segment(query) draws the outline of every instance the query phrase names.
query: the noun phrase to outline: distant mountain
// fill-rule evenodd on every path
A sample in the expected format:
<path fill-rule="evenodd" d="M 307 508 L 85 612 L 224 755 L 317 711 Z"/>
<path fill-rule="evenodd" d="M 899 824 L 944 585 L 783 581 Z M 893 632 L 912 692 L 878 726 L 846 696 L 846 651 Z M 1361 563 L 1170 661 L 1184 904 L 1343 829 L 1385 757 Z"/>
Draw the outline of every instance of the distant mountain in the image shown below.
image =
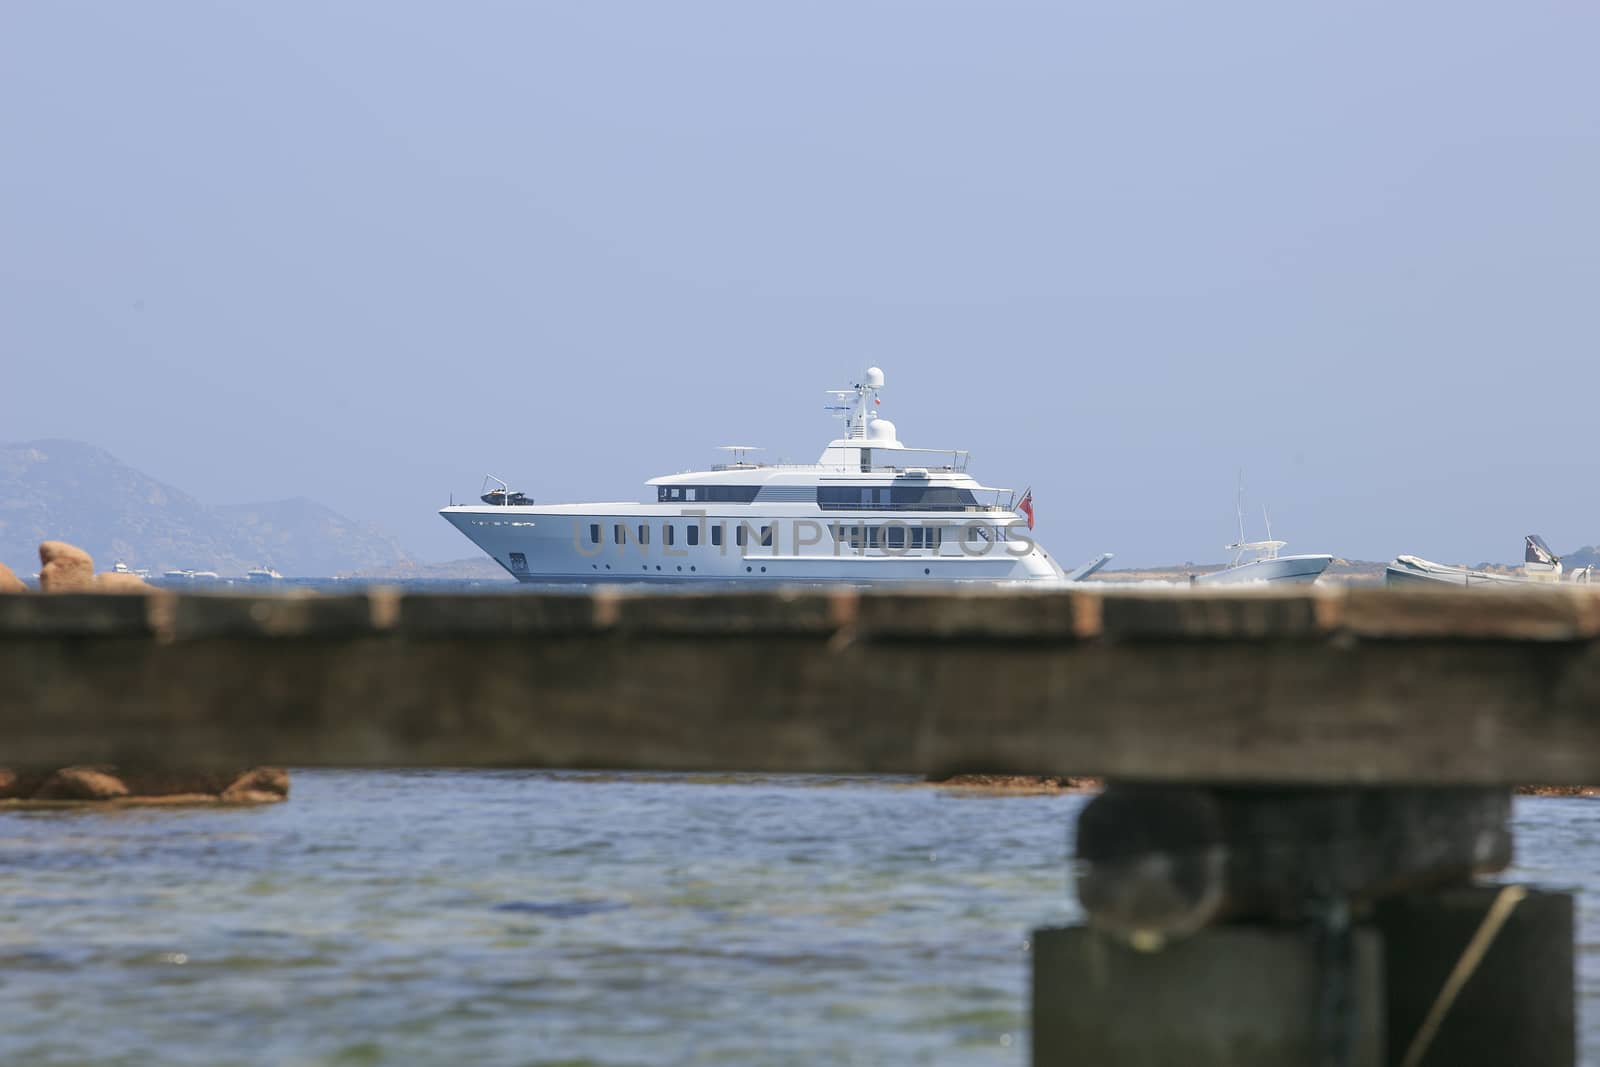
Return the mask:
<path fill-rule="evenodd" d="M 38 542 L 58 538 L 80 546 L 94 556 L 98 569 L 107 569 L 119 558 L 134 568 L 214 570 L 223 575 L 242 575 L 252 567 L 269 565 L 287 576 L 319 576 L 410 565 L 411 561 L 397 541 L 368 525 L 358 523 L 304 498 L 250 505 L 210 506 L 127 465 L 101 448 L 66 439 L 0 445 L 0 558 L 22 575 L 36 571 Z"/>
<path fill-rule="evenodd" d="M 285 575 L 328 576 L 355 571 L 408 565 L 411 561 L 399 543 L 370 525 L 355 522 L 314 501 L 302 497 L 266 503 L 218 506 L 211 512 L 233 526 L 235 537 L 247 545 L 252 558 L 270 564 Z"/>
<path fill-rule="evenodd" d="M 1584 546 L 1562 555 L 1561 557 L 1564 568 L 1569 571 L 1589 565 L 1600 564 L 1600 546 Z"/>

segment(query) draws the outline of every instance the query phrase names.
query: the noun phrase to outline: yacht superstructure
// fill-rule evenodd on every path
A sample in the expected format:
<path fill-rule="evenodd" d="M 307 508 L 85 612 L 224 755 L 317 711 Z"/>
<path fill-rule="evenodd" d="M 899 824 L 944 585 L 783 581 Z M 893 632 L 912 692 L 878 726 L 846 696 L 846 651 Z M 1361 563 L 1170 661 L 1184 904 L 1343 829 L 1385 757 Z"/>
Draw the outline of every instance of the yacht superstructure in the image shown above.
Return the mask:
<path fill-rule="evenodd" d="M 843 435 L 830 442 L 815 464 L 769 464 L 750 461 L 753 446 L 729 446 L 731 461 L 704 470 L 653 478 L 647 483 L 655 499 L 639 503 L 536 504 L 509 490 L 485 494 L 484 503 L 443 508 L 441 515 L 520 581 L 539 583 L 643 581 L 650 582 L 838 582 L 854 584 L 950 582 L 1059 581 L 1063 571 L 1032 538 L 1031 499 L 1026 518 L 1017 512 L 1011 490 L 984 486 L 967 473 L 967 452 L 913 448 L 900 443 L 895 425 L 878 414 L 884 372 L 874 367 L 848 389 L 832 391 L 832 411 L 846 423 Z"/>

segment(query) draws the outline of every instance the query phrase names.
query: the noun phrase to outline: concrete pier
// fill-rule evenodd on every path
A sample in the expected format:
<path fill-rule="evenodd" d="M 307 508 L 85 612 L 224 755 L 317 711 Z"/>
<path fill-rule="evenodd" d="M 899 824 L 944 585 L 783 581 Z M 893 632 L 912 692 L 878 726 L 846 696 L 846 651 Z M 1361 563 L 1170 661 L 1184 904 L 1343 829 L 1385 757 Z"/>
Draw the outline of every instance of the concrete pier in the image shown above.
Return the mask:
<path fill-rule="evenodd" d="M 1038 933 L 1034 998 L 1036 1063 L 1517 1064 L 1562 1067 L 1573 1062 L 1571 898 L 1557 892 L 1510 897 L 1474 885 L 1510 861 L 1509 786 L 1600 784 L 1600 591 L 1555 588 L 1474 593 L 1365 589 L 1264 592 L 997 591 L 409 596 L 389 591 L 324 597 L 0 595 L 0 730 L 6 767 L 467 766 L 703 770 L 1040 774 L 1106 777 L 1111 787 L 1083 812 L 1077 874 L 1088 927 Z"/>

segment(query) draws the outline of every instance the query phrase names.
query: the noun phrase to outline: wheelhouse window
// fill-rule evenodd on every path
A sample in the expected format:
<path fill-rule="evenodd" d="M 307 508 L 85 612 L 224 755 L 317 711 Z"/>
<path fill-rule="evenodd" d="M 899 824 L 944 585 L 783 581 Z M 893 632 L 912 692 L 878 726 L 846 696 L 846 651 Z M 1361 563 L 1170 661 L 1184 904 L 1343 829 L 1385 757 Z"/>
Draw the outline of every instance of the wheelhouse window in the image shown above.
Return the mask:
<path fill-rule="evenodd" d="M 961 511 L 979 506 L 971 489 L 948 486 L 858 486 L 822 486 L 817 488 L 817 504 L 822 510 L 906 510 Z"/>
<path fill-rule="evenodd" d="M 761 487 L 753 485 L 671 486 L 663 485 L 658 487 L 658 502 L 696 501 L 701 502 L 752 503 Z"/>

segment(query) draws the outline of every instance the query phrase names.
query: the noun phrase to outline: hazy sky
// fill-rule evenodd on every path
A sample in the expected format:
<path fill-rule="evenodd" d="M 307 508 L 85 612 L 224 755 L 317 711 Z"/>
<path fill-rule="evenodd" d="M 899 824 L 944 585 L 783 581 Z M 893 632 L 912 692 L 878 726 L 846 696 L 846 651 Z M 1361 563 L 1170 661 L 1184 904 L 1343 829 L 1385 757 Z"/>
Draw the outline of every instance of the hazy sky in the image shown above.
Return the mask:
<path fill-rule="evenodd" d="M 212 503 L 307 495 L 390 530 L 424 559 L 476 554 L 435 512 L 493 471 L 541 500 L 640 499 L 644 478 L 714 462 L 716 444 L 748 441 L 809 462 L 836 431 L 822 394 L 873 362 L 888 375 L 882 410 L 909 445 L 971 448 L 974 473 L 990 484 L 1034 487 L 1043 544 L 1068 562 L 1110 549 L 1124 565 L 1218 559 L 1234 532 L 1234 474 L 1243 466 L 1256 536 L 1262 502 L 1293 550 L 1382 559 L 1404 551 L 1459 562 L 1519 558 L 1521 534 L 1540 530 L 1559 551 L 1600 540 L 1594 417 L 1600 397 L 1600 7 L 1586 3 L 1289 4 L 910 2 L 124 3 L 15 0 L 0 17 L 0 437 L 81 437 Z"/>

